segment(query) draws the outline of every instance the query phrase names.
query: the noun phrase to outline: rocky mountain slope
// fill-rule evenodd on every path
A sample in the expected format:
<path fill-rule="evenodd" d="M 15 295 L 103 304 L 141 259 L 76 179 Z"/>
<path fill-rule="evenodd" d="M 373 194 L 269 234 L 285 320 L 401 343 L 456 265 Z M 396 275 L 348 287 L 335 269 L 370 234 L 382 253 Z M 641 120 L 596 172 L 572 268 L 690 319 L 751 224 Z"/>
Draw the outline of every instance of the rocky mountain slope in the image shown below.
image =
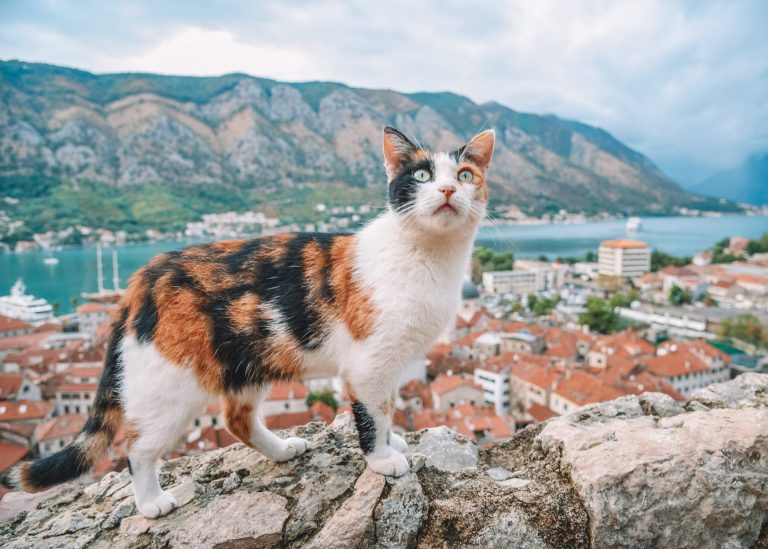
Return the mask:
<path fill-rule="evenodd" d="M 86 486 L 69 484 L 39 495 L 7 494 L 0 506 L 0 542 L 7 548 L 95 547 L 111 549 L 145 547 L 384 547 L 571 548 L 588 547 L 677 548 L 768 547 L 768 375 L 746 374 L 732 381 L 701 390 L 685 404 L 655 392 L 589 406 L 522 431 L 507 442 L 484 451 L 444 426 L 408 435 L 412 472 L 399 479 L 384 478 L 365 468 L 350 415 L 342 414 L 330 427 L 313 423 L 295 431 L 309 440 L 310 450 L 297 460 L 275 465 L 239 444 L 198 456 L 173 460 L 164 465 L 160 481 L 174 493 L 181 506 L 162 519 L 148 520 L 135 513 L 127 471 L 111 473 L 97 483 Z"/>
<path fill-rule="evenodd" d="M 536 212 L 563 207 L 573 211 L 671 212 L 676 206 L 722 208 L 722 204 L 684 191 L 641 154 L 627 147 L 601 129 L 554 117 L 520 113 L 496 103 L 478 104 L 452 93 L 404 94 L 388 90 L 358 89 L 335 83 L 285 83 L 237 74 L 205 78 L 133 74 L 95 74 L 56 66 L 10 61 L 0 63 L 0 194 L 35 197 L 63 183 L 94 182 L 116 188 L 139 185 L 171 187 L 182 193 L 223 186 L 244 194 L 247 200 L 290 188 L 335 188 L 358 189 L 353 198 L 381 197 L 384 184 L 380 139 L 382 126 L 392 124 L 436 148 L 456 148 L 481 128 L 494 127 L 499 132 L 491 182 L 496 203 L 515 203 Z"/>
<path fill-rule="evenodd" d="M 751 203 L 760 205 L 768 204 L 768 153 L 756 155 L 749 158 L 739 167 L 721 172 L 716 174 L 692 188 L 696 192 L 709 196 L 722 197 L 731 200 Z"/>

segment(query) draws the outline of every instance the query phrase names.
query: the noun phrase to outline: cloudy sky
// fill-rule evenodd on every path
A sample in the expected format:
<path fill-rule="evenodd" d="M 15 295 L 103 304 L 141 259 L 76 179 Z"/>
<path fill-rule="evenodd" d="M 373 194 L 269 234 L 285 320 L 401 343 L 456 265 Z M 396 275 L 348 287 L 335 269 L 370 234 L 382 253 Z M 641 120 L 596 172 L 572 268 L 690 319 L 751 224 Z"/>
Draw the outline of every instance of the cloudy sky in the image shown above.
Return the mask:
<path fill-rule="evenodd" d="M 749 154 L 768 151 L 768 4 L 765 0 L 721 1 L 689 0 L 585 1 L 514 0 L 472 4 L 453 0 L 422 2 L 391 0 L 374 4 L 369 1 L 239 1 L 197 2 L 177 0 L 106 1 L 100 0 L 0 0 L 0 58 L 54 63 L 100 72 L 140 71 L 195 75 L 216 75 L 237 71 L 289 81 L 334 80 L 357 86 L 413 91 L 455 91 L 479 102 L 494 100 L 521 111 L 556 114 L 602 127 L 652 159 L 684 185 L 697 182 L 717 170 L 737 165 Z"/>

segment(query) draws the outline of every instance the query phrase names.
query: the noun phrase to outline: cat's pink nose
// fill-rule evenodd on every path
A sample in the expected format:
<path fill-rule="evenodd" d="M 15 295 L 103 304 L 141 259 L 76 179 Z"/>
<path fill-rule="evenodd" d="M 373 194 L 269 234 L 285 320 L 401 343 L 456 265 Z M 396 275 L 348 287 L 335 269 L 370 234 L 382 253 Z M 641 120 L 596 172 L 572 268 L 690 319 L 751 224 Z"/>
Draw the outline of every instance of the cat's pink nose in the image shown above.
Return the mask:
<path fill-rule="evenodd" d="M 441 186 L 438 190 L 444 194 L 446 198 L 446 201 L 450 200 L 450 197 L 456 192 L 456 188 L 454 186 L 450 185 L 445 185 L 447 186 Z"/>

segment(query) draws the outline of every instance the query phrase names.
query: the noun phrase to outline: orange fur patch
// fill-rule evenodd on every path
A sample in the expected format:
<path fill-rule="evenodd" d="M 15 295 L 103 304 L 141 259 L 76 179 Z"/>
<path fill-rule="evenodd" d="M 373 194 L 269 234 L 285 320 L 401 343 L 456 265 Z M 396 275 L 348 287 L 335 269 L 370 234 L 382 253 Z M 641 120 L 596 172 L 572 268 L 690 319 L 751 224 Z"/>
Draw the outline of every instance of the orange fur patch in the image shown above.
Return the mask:
<path fill-rule="evenodd" d="M 191 367 L 201 385 L 207 390 L 217 393 L 221 391 L 221 367 L 211 346 L 210 318 L 198 310 L 199 299 L 192 291 L 173 287 L 171 283 L 172 274 L 167 273 L 158 280 L 154 293 L 158 314 L 158 320 L 153 341 L 158 350 L 171 361 L 179 365 Z"/>
<path fill-rule="evenodd" d="M 334 239 L 331 251 L 331 284 L 335 293 L 338 310 L 341 319 L 346 325 L 354 339 L 359 340 L 366 339 L 373 332 L 375 317 L 375 313 L 370 294 L 361 287 L 355 279 L 354 266 L 354 253 L 356 241 L 356 236 L 344 236 Z"/>
<path fill-rule="evenodd" d="M 125 328 L 127 333 L 135 334 L 134 326 L 134 322 L 148 289 L 143 275 L 146 268 L 143 268 L 138 271 L 130 278 L 128 286 L 125 293 L 121 299 L 118 309 L 127 308 L 128 312 L 126 319 L 126 324 Z"/>
<path fill-rule="evenodd" d="M 246 241 L 244 240 L 226 240 L 212 243 L 210 246 L 212 250 L 225 253 L 231 253 L 239 250 Z"/>
<path fill-rule="evenodd" d="M 470 162 L 462 162 L 457 169 L 457 174 L 465 170 L 470 171 L 473 175 L 473 183 L 480 191 L 484 201 L 488 201 L 488 191 L 485 180 L 485 171 L 478 166 Z"/>
<path fill-rule="evenodd" d="M 268 259 L 276 263 L 282 260 L 287 250 L 287 245 L 296 235 L 292 233 L 284 233 L 267 238 L 259 252 L 260 257 Z"/>
<path fill-rule="evenodd" d="M 302 363 L 299 352 L 299 348 L 293 338 L 273 336 L 267 340 L 267 347 L 262 356 L 263 365 L 267 372 L 268 379 L 273 379 L 290 380 L 301 376 L 302 370 Z"/>
<path fill-rule="evenodd" d="M 235 281 L 226 271 L 220 263 L 190 259 L 181 262 L 182 267 L 190 274 L 205 292 L 211 293 L 223 291 L 231 287 Z"/>
<path fill-rule="evenodd" d="M 230 303 L 228 312 L 234 328 L 239 332 L 246 333 L 251 331 L 255 320 L 259 313 L 260 300 L 257 294 L 248 292 Z"/>
<path fill-rule="evenodd" d="M 135 422 L 130 421 L 126 423 L 126 432 L 125 437 L 127 444 L 128 449 L 130 450 L 137 440 L 140 438 L 141 434 L 139 429 Z"/>
<path fill-rule="evenodd" d="M 248 446 L 252 446 L 251 440 L 253 420 L 253 406 L 249 403 L 230 397 L 223 398 L 225 423 L 228 430 L 236 437 Z"/>

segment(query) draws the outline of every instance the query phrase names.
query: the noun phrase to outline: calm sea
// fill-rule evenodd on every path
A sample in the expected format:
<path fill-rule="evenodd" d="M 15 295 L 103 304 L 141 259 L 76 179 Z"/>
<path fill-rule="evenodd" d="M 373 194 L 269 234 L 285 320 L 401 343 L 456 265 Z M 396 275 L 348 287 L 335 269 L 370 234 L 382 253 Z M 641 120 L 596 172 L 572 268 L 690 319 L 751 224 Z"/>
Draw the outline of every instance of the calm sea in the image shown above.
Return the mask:
<path fill-rule="evenodd" d="M 600 242 L 607 239 L 629 237 L 647 242 L 654 248 L 676 255 L 689 255 L 708 247 L 726 236 L 742 236 L 753 238 L 768 232 L 768 217 L 725 216 L 717 218 L 666 217 L 643 219 L 642 229 L 635 233 L 627 233 L 624 221 L 599 222 L 571 225 L 552 225 L 489 227 L 481 229 L 477 244 L 501 251 L 513 251 L 517 257 L 535 257 L 545 255 L 552 259 L 558 257 L 581 256 L 590 250 L 596 252 Z M 96 257 L 95 247 L 66 249 L 53 254 L 61 261 L 53 267 L 43 264 L 44 252 L 0 255 L 0 295 L 6 295 L 17 278 L 23 278 L 29 293 L 47 299 L 50 303 L 58 305 L 59 313 L 72 312 L 82 292 L 93 292 L 97 290 Z M 124 246 L 118 249 L 120 284 L 124 288 L 129 275 L 158 253 L 182 247 L 190 243 L 176 241 Z M 112 287 L 111 251 L 105 248 L 104 259 L 104 277 L 106 287 Z"/>

